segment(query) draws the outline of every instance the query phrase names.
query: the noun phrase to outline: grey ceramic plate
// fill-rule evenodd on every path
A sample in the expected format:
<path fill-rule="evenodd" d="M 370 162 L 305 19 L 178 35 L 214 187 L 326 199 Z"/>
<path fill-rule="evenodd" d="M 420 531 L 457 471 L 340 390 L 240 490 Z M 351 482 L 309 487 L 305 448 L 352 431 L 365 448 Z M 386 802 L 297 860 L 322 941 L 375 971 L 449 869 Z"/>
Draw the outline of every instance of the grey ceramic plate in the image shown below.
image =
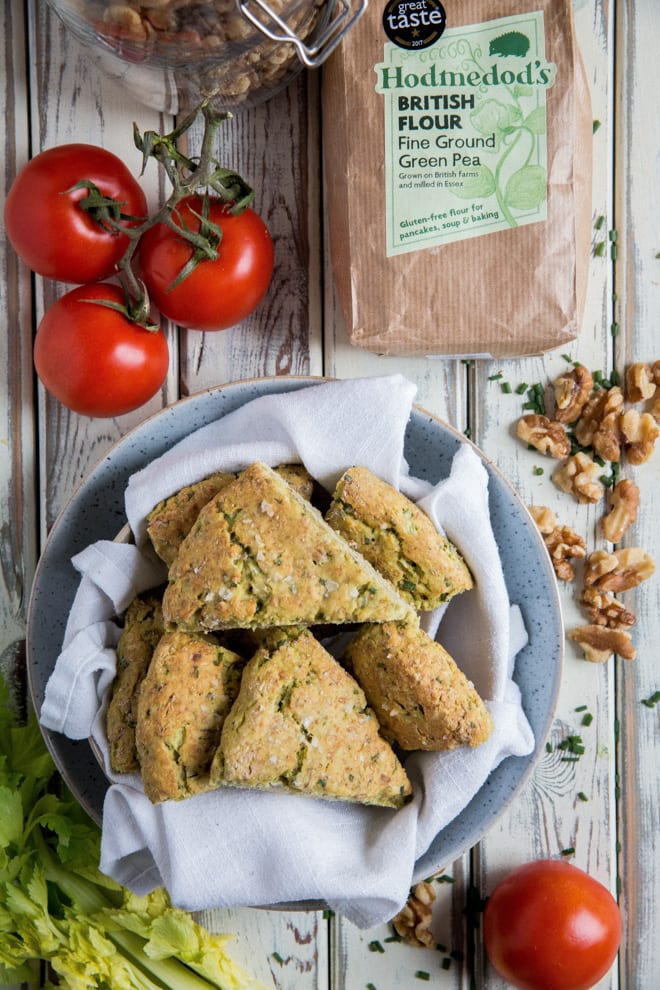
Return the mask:
<path fill-rule="evenodd" d="M 28 675 L 35 708 L 40 712 L 46 684 L 60 649 L 67 618 L 78 584 L 78 578 L 70 558 L 95 540 L 113 538 L 125 523 L 123 495 L 129 476 L 191 432 L 265 393 L 288 392 L 319 383 L 319 378 L 273 378 L 231 383 L 172 404 L 137 427 L 116 444 L 84 480 L 55 523 L 37 569 L 28 615 Z M 478 842 L 522 787 L 544 745 L 554 713 L 561 675 L 564 635 L 555 578 L 545 546 L 527 510 L 497 469 L 480 453 L 488 472 L 491 515 L 511 600 L 521 607 L 530 641 L 517 658 L 515 678 L 520 687 L 524 708 L 537 740 L 534 752 L 525 758 L 508 758 L 497 768 L 463 812 L 437 835 L 427 852 L 416 864 L 415 881 L 442 868 Z M 469 442 L 459 433 L 416 406 L 406 430 L 405 451 L 411 474 L 435 483 L 448 475 L 452 459 L 460 445 Z M 45 731 L 45 738 L 60 772 L 79 801 L 97 822 L 101 819 L 103 800 L 108 784 L 87 742 L 73 742 L 58 734 Z"/>

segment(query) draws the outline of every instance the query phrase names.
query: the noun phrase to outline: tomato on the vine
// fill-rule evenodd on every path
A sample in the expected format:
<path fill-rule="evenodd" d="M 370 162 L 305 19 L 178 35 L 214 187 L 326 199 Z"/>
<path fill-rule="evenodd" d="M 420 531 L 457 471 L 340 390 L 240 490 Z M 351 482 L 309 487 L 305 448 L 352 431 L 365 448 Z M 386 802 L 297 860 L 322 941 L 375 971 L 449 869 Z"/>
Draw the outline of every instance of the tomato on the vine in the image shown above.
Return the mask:
<path fill-rule="evenodd" d="M 248 207 L 236 216 L 219 198 L 209 201 L 209 220 L 221 229 L 222 235 L 218 248 L 218 259 L 202 259 L 185 278 L 174 285 L 175 281 L 192 256 L 194 248 L 169 224 L 159 223 L 145 231 L 140 240 L 139 253 L 141 273 L 151 300 L 161 313 L 181 326 L 206 331 L 222 330 L 234 325 L 250 314 L 263 299 L 271 280 L 274 261 L 273 244 L 268 230 L 260 216 Z M 203 215 L 203 199 L 197 196 L 186 196 L 177 205 L 172 218 L 176 224 L 197 232 L 200 228 L 199 216 Z"/>
<path fill-rule="evenodd" d="M 44 277 L 80 284 L 102 280 L 114 272 L 128 245 L 128 237 L 96 219 L 94 210 L 87 211 L 80 203 L 88 194 L 89 188 L 72 188 L 82 182 L 93 183 L 102 195 L 116 201 L 118 214 L 138 219 L 147 216 L 147 202 L 142 188 L 119 158 L 107 150 L 91 145 L 77 143 L 58 146 L 42 152 L 29 161 L 18 174 L 8 193 L 4 216 L 7 235 L 16 252 L 33 271 Z M 127 227 L 132 221 L 119 219 Z"/>
<path fill-rule="evenodd" d="M 517 868 L 500 882 L 488 900 L 484 912 L 484 945 L 490 961 L 501 976 L 519 990 L 590 990 L 611 968 L 617 953 L 621 936 L 621 917 L 616 901 L 603 885 L 570 863 L 558 860 L 538 860 Z"/>
<path fill-rule="evenodd" d="M 114 284 L 100 283 L 78 287 L 66 293 L 47 310 L 39 325 L 34 346 L 34 360 L 37 374 L 48 391 L 67 407 L 81 414 L 93 417 L 117 416 L 138 408 L 156 393 L 166 377 L 169 361 L 169 351 L 166 339 L 160 329 L 150 330 L 133 322 L 122 312 L 107 306 L 106 302 L 122 306 L 125 300 L 123 290 Z"/>

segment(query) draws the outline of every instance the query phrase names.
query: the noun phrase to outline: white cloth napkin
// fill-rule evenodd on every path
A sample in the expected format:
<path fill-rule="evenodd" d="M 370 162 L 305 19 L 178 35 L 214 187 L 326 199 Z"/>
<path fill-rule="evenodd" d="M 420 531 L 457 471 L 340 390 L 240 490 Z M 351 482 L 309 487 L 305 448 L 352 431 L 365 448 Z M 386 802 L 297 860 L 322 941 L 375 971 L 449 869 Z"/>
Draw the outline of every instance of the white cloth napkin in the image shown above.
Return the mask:
<path fill-rule="evenodd" d="M 71 612 L 62 650 L 48 684 L 40 717 L 43 724 L 72 738 L 92 738 L 105 757 L 110 784 L 104 804 L 101 870 L 140 894 L 164 883 L 176 904 L 189 910 L 238 905 L 264 905 L 320 900 L 365 929 L 390 919 L 406 901 L 416 863 L 439 831 L 463 809 L 493 770 L 506 757 L 528 755 L 535 743 L 511 674 L 515 655 L 527 640 L 518 609 L 510 604 L 488 511 L 488 475 L 479 457 L 467 443 L 456 453 L 449 477 L 434 485 L 410 477 L 403 452 L 404 436 L 416 388 L 400 375 L 377 378 L 327 382 L 289 393 L 261 397 L 192 434 L 131 478 L 126 491 L 126 510 L 138 546 L 99 541 L 72 559 L 82 578 Z M 214 471 L 239 469 L 257 459 L 272 464 L 301 461 L 315 478 L 331 489 L 344 469 L 360 463 L 416 499 L 462 551 L 475 577 L 475 587 L 424 618 L 425 627 L 440 639 L 485 698 L 494 720 L 493 736 L 482 746 L 445 753 L 413 753 L 404 761 L 414 787 L 414 801 L 398 811 L 322 801 L 281 792 L 261 792 L 226 788 L 182 801 L 153 806 L 145 796 L 138 775 L 114 775 L 108 768 L 104 705 L 116 666 L 117 618 L 135 594 L 162 581 L 165 572 L 144 539 L 144 516 L 160 499 Z"/>

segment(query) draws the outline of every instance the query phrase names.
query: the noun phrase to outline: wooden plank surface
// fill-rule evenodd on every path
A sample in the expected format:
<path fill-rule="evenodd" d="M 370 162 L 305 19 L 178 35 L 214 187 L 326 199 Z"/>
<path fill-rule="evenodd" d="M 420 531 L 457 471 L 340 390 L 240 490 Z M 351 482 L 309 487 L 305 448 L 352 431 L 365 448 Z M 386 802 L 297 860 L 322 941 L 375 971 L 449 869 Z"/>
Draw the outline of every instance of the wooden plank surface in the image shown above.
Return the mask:
<path fill-rule="evenodd" d="M 22 643 L 25 636 L 25 612 L 37 555 L 35 501 L 35 421 L 33 416 L 32 333 L 32 310 L 29 274 L 8 247 L 3 224 L 0 233 L 0 246 L 3 262 L 0 284 L 0 309 L 6 316 L 6 326 L 0 337 L 0 361 L 7 372 L 0 403 L 0 657 L 3 669 L 8 669 L 23 652 Z M 0 111 L 5 122 L 2 141 L 4 173 L 2 192 L 2 210 L 6 192 L 17 170 L 27 159 L 29 152 L 29 117 L 27 101 L 25 54 L 25 23 L 21 4 L 4 5 L 0 15 L 0 29 L 3 41 L 0 51 L 0 77 L 3 81 L 0 97 Z"/>
<path fill-rule="evenodd" d="M 579 649 L 567 642 L 559 704 L 549 740 L 552 751 L 544 754 L 521 796 L 479 846 L 479 886 L 485 897 L 508 870 L 530 859 L 561 857 L 563 849 L 576 850 L 565 858 L 595 876 L 612 891 L 616 891 L 616 821 L 614 813 L 615 750 L 613 721 L 615 706 L 613 665 L 592 665 L 584 662 Z M 516 489 L 527 505 L 549 505 L 560 521 L 587 540 L 589 551 L 602 543 L 597 527 L 603 505 L 580 505 L 550 480 L 556 463 L 517 441 L 514 431 L 526 397 L 515 393 L 520 383 L 543 384 L 549 409 L 553 407 L 551 383 L 568 367 L 564 354 L 606 374 L 612 367 L 612 339 L 609 331 L 612 307 L 612 269 L 608 246 L 603 255 L 591 255 L 586 310 L 578 340 L 561 350 L 536 359 L 507 362 L 503 369 L 514 395 L 504 394 L 499 383 L 487 381 L 501 366 L 477 368 L 479 401 L 477 407 L 476 442 L 494 458 L 506 477 L 515 479 Z M 582 4 L 576 11 L 576 31 L 587 68 L 594 119 L 601 123 L 595 134 L 592 203 L 594 238 L 603 239 L 612 225 L 612 172 L 609 155 L 612 127 L 613 10 L 606 4 Z M 560 582 L 561 606 L 567 630 L 587 621 L 577 600 L 582 575 L 578 566 L 575 582 Z M 577 762 L 566 762 L 557 745 L 569 735 L 581 735 L 586 750 Z M 498 989 L 507 985 L 496 977 L 483 955 L 476 962 L 477 973 Z M 602 988 L 619 986 L 616 969 L 602 981 Z M 585 713 L 575 711 L 585 705 L 593 720 L 588 727 L 581 724 Z"/>
<path fill-rule="evenodd" d="M 32 54 L 29 66 L 31 145 L 32 154 L 53 146 L 71 142 L 96 143 L 113 152 L 128 163 L 137 176 L 142 161 L 132 141 L 132 116 L 138 112 L 142 129 L 170 126 L 153 111 L 128 103 L 122 90 L 113 82 L 100 75 L 92 60 L 84 54 L 47 5 L 30 3 L 29 49 Z M 146 416 L 177 397 L 176 338 L 171 332 L 169 338 L 174 354 L 169 376 L 160 394 L 139 410 L 114 419 L 96 420 L 70 413 L 39 387 L 37 405 L 40 465 L 39 472 L 42 541 L 75 488 L 112 444 Z M 70 286 L 35 277 L 35 326 L 47 307 Z M 159 178 L 155 169 L 149 169 L 144 178 L 144 188 L 151 203 L 159 198 Z"/>
<path fill-rule="evenodd" d="M 660 237 L 656 221 L 660 213 L 660 118 L 649 97 L 659 82 L 657 55 L 660 43 L 660 23 L 654 3 L 618 4 L 616 10 L 615 142 L 614 147 L 615 184 L 614 223 L 619 235 L 614 287 L 616 295 L 615 315 L 623 331 L 614 338 L 616 367 L 624 368 L 637 361 L 656 361 L 660 352 Z M 620 724 L 616 783 L 618 820 L 619 870 L 626 934 L 621 955 L 621 987 L 653 987 L 660 975 L 660 871 L 657 860 L 657 844 L 660 825 L 660 711 L 641 704 L 660 688 L 658 661 L 658 618 L 660 614 L 660 581 L 657 577 L 624 597 L 638 616 L 635 639 L 639 655 L 632 664 L 619 663 L 616 673 L 616 716 Z M 625 542 L 646 548 L 660 563 L 660 458 L 657 453 L 650 461 L 631 472 L 641 491 L 641 511 Z"/>
<path fill-rule="evenodd" d="M 30 278 L 3 240 L 0 300 L 9 331 L 0 335 L 0 360 L 8 370 L 0 392 L 0 652 L 5 666 L 20 659 L 29 590 L 38 554 L 52 523 L 80 481 L 112 444 L 151 412 L 179 397 L 222 382 L 267 375 L 369 376 L 398 371 L 417 383 L 417 403 L 470 435 L 512 483 L 527 504 L 550 504 L 561 520 L 586 537 L 589 549 L 603 546 L 600 506 L 579 505 L 551 484 L 552 462 L 524 448 L 514 434 L 523 401 L 514 388 L 521 382 L 550 384 L 568 365 L 562 353 L 507 362 L 381 358 L 350 346 L 334 296 L 322 202 L 319 75 L 313 72 L 264 105 L 240 114 L 222 128 L 221 153 L 255 186 L 257 208 L 272 229 L 276 255 L 275 279 L 261 310 L 241 326 L 217 335 L 167 329 L 172 355 L 171 372 L 160 394 L 139 411 L 113 420 L 90 420 L 67 412 L 34 384 L 31 356 L 32 335 L 43 310 L 65 287 Z M 588 665 L 573 644 L 567 644 L 561 693 L 547 751 L 521 794 L 479 845 L 445 870 L 454 882 L 438 884 L 433 930 L 444 951 L 412 949 L 388 941 L 390 926 L 362 933 L 344 921 L 315 912 L 279 912 L 240 908 L 204 915 L 209 926 L 238 933 L 234 952 L 250 969 L 282 990 L 359 990 L 371 983 L 380 990 L 418 986 L 415 972 L 430 972 L 429 985 L 455 990 L 504 988 L 483 955 L 479 931 L 465 915 L 465 906 L 488 894 L 505 871 L 523 861 L 575 849 L 569 858 L 619 894 L 626 934 L 618 965 L 599 983 L 599 990 L 652 990 L 660 977 L 660 871 L 655 863 L 660 805 L 659 709 L 641 703 L 660 687 L 657 660 L 660 631 L 660 581 L 657 576 L 625 597 L 638 618 L 634 631 L 637 660 Z M 660 360 L 660 242 L 656 222 L 660 211 L 660 122 L 655 100 L 659 79 L 660 22 L 654 0 L 575 0 L 576 26 L 589 77 L 594 119 L 593 245 L 606 241 L 591 257 L 587 307 L 579 339 L 564 351 L 590 368 L 623 375 L 631 362 Z M 172 122 L 138 104 L 101 75 L 42 2 L 9 0 L 0 12 L 5 192 L 20 165 L 42 148 L 74 140 L 102 144 L 139 168 L 130 127 L 167 129 Z M 624 543 L 643 547 L 660 560 L 660 452 L 648 463 L 626 472 L 641 486 L 642 511 Z M 585 622 L 575 581 L 559 589 L 567 629 Z M 555 746 L 569 733 L 581 733 L 586 750 L 576 763 L 563 762 Z M 152 204 L 163 197 L 162 179 L 149 170 L 144 181 Z M 515 390 L 507 394 L 491 376 L 500 372 Z M 608 231 L 617 231 L 614 257 Z M 585 704 L 592 722 L 583 725 Z"/>

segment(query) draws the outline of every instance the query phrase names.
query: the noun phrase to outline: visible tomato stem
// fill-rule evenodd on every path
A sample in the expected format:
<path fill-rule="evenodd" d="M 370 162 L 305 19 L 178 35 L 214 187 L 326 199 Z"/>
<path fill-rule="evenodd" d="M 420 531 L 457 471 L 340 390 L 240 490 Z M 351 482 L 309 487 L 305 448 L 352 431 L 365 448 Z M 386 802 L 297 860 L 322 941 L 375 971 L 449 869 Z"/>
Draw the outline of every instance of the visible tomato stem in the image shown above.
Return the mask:
<path fill-rule="evenodd" d="M 214 155 L 217 132 L 222 123 L 233 116 L 227 111 L 219 111 L 204 101 L 168 134 L 161 135 L 151 130 L 141 134 L 136 124 L 133 130 L 135 145 L 143 154 L 143 170 L 151 157 L 164 169 L 173 189 L 166 201 L 155 213 L 132 226 L 125 227 L 109 209 L 102 219 L 108 227 L 119 230 L 128 237 L 129 243 L 117 266 L 118 275 L 127 299 L 126 312 L 130 319 L 149 329 L 151 325 L 148 314 L 149 303 L 143 283 L 137 278 L 132 264 L 142 235 L 156 224 L 167 224 L 192 246 L 191 258 L 179 273 L 173 285 L 182 281 L 205 259 L 218 260 L 222 230 L 207 217 L 210 190 L 214 199 L 221 199 L 235 216 L 239 214 L 254 200 L 253 190 L 236 171 L 222 167 Z M 204 119 L 204 129 L 199 157 L 194 159 L 182 154 L 177 143 L 201 113 Z M 177 220 L 177 206 L 186 197 L 200 194 L 204 205 L 202 215 L 195 214 L 200 221 L 199 230 L 194 230 Z"/>
<path fill-rule="evenodd" d="M 146 218 L 132 216 L 123 212 L 121 208 L 127 204 L 110 196 L 104 195 L 96 185 L 89 180 L 83 180 L 65 191 L 65 195 L 80 189 L 86 190 L 86 195 L 78 201 L 78 206 L 105 230 L 116 235 L 125 234 L 125 223 L 141 223 Z"/>

